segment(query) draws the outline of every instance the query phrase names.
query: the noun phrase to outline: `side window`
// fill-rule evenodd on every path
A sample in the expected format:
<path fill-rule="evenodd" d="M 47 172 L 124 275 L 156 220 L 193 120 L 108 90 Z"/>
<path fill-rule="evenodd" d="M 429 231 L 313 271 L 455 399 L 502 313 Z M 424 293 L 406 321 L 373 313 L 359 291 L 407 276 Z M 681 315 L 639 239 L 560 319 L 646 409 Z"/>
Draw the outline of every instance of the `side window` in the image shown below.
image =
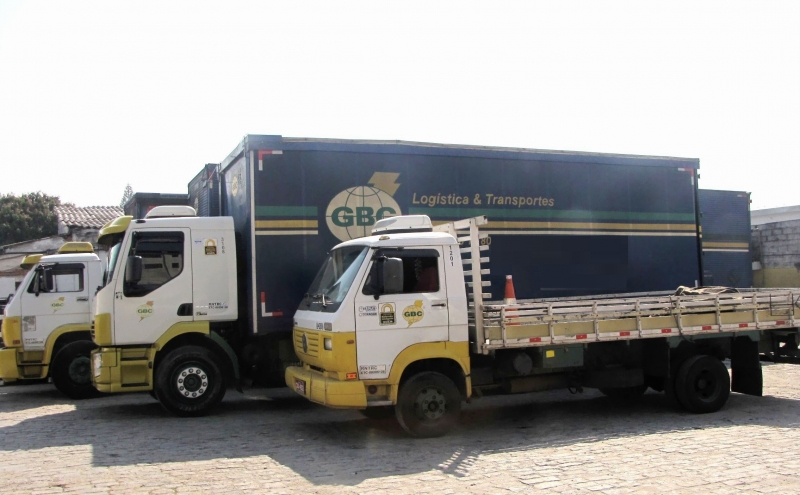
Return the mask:
<path fill-rule="evenodd" d="M 57 263 L 59 264 L 41 266 L 36 269 L 36 276 L 33 277 L 27 289 L 27 293 L 35 293 L 37 284 L 41 293 L 83 292 L 84 288 L 84 265 L 80 263 Z M 49 286 L 50 290 L 46 290 Z"/>
<path fill-rule="evenodd" d="M 136 256 L 142 258 L 142 273 L 139 282 L 125 282 L 123 289 L 124 295 L 130 297 L 141 297 L 155 290 L 181 274 L 184 264 L 184 237 L 182 232 L 139 232 L 133 234 L 131 248 L 127 256 Z"/>
<path fill-rule="evenodd" d="M 402 257 L 404 274 L 403 293 L 439 292 L 439 284 L 438 261 L 436 257 L 410 257 L 408 258 Z"/>
<path fill-rule="evenodd" d="M 438 251 L 427 250 L 411 250 L 407 252 L 401 251 L 381 253 L 381 255 L 400 259 L 403 264 L 403 288 L 402 293 L 438 292 L 440 287 L 440 281 L 438 263 Z M 372 295 L 378 292 L 378 271 L 383 263 L 374 261 L 364 285 L 363 293 Z"/>

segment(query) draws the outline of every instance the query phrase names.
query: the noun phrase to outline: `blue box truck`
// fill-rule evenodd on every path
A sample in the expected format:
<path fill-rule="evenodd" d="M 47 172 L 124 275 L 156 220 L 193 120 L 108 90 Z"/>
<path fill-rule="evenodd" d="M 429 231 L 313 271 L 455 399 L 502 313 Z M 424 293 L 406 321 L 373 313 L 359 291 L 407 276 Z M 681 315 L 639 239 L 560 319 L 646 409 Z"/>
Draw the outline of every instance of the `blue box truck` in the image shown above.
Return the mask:
<path fill-rule="evenodd" d="M 723 286 L 741 288 L 748 288 L 753 286 L 752 263 L 750 248 L 751 227 L 750 220 L 750 194 L 742 191 L 732 191 L 699 189 L 699 201 L 701 213 L 701 232 L 703 277 L 702 286 Z"/>
<path fill-rule="evenodd" d="M 278 363 L 273 337 L 289 338 L 292 327 L 292 316 L 329 249 L 339 242 L 368 235 L 375 222 L 383 217 L 404 214 L 427 214 L 434 223 L 484 215 L 491 221 L 483 230 L 490 235 L 493 268 L 485 291 L 501 299 L 505 275 L 514 272 L 518 298 L 561 297 L 670 290 L 682 285 L 699 286 L 702 273 L 698 232 L 697 159 L 402 142 L 293 138 L 249 134 L 220 164 L 221 214 L 233 217 L 242 250 L 241 332 L 270 338 L 249 341 L 247 356 L 252 367 L 263 356 L 273 354 L 269 362 Z"/>

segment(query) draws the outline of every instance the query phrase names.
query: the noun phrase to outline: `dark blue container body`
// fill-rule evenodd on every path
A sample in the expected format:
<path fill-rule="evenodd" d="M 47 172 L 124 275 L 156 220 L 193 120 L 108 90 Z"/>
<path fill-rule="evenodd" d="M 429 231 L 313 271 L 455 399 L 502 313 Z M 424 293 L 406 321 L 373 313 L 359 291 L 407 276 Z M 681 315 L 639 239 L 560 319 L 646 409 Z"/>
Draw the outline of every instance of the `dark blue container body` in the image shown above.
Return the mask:
<path fill-rule="evenodd" d="M 218 164 L 206 164 L 203 168 L 188 184 L 188 191 L 189 197 L 188 204 L 196 210 L 198 216 L 220 216 L 220 206 L 219 177 Z"/>
<path fill-rule="evenodd" d="M 750 220 L 750 196 L 748 192 L 709 190 L 700 189 L 698 194 L 701 213 L 703 268 L 703 285 L 708 286 L 714 285 L 741 288 L 749 288 L 753 285 L 752 264 L 750 248 L 751 227 Z"/>
<path fill-rule="evenodd" d="M 307 139 L 249 135 L 221 164 L 222 214 L 233 216 L 241 252 L 242 314 L 248 314 L 250 329 L 257 334 L 291 330 L 293 314 L 330 248 L 342 241 L 369 234 L 375 220 L 391 214 L 427 214 L 435 223 L 486 214 L 490 223 L 483 230 L 490 234 L 491 286 L 484 289 L 496 299 L 502 299 L 505 275 L 512 274 L 518 299 L 666 290 L 699 283 L 701 275 L 696 180 L 698 160 L 692 159 L 458 146 L 417 143 Z"/>

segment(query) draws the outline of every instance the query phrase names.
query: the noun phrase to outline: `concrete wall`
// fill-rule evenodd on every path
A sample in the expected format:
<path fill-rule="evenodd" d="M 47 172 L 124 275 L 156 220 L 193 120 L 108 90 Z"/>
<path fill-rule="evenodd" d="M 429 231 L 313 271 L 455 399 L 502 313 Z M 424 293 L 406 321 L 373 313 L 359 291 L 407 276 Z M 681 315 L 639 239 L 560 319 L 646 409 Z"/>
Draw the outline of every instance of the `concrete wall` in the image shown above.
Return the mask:
<path fill-rule="evenodd" d="M 751 232 L 751 245 L 753 257 L 754 287 L 800 287 L 800 220 L 789 220 L 762 224 L 754 226 Z"/>

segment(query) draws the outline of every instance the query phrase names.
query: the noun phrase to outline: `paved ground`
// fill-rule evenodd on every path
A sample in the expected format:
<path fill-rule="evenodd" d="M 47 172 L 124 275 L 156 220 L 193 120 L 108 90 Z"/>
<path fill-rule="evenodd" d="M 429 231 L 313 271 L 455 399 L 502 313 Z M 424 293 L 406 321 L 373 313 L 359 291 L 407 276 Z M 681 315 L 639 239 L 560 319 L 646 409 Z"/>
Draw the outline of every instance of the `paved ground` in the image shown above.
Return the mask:
<path fill-rule="evenodd" d="M 0 493 L 210 493 L 230 495 L 240 493 L 504 493 L 515 492 L 624 494 L 629 493 L 728 494 L 733 493 L 800 493 L 800 365 L 765 365 L 765 398 L 733 394 L 723 411 L 698 417 L 669 408 L 662 395 L 650 392 L 635 404 L 621 404 L 591 391 L 573 397 L 567 392 L 481 399 L 466 407 L 459 429 L 445 438 L 428 440 L 408 439 L 393 420 L 373 421 L 362 418 L 357 412 L 328 410 L 294 397 L 286 390 L 254 391 L 244 395 L 231 391 L 217 415 L 189 420 L 170 417 L 146 394 L 111 396 L 77 403 L 63 399 L 50 385 L 0 386 Z"/>

